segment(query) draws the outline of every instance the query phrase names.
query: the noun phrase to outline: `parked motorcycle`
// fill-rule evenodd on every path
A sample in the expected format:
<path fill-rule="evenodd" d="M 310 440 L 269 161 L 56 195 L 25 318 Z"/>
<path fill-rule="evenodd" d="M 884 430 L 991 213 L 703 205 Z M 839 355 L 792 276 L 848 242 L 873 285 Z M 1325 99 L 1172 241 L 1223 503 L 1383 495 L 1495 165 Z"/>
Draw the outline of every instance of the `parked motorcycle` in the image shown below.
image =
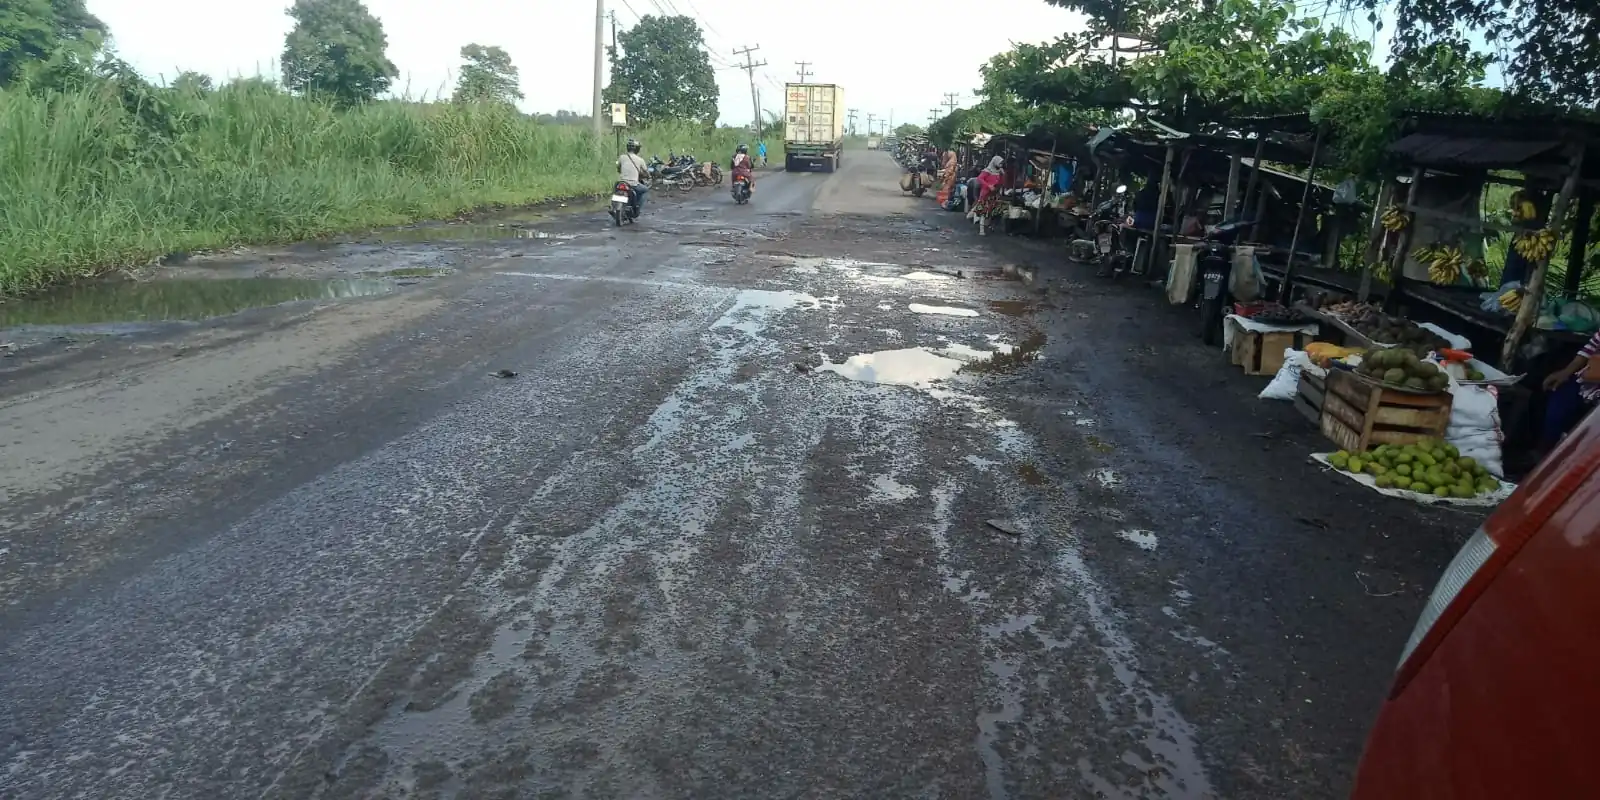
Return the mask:
<path fill-rule="evenodd" d="M 639 211 L 637 203 L 637 198 L 631 185 L 626 181 L 618 181 L 614 187 L 610 205 L 610 213 L 617 228 L 627 223 L 636 221 Z"/>
<path fill-rule="evenodd" d="M 648 166 L 654 183 L 675 188 L 684 191 L 694 188 L 696 184 L 696 179 L 692 165 L 682 163 L 683 159 L 672 154 L 669 161 L 663 161 L 657 156 L 653 156 Z"/>
<path fill-rule="evenodd" d="M 1234 243 L 1241 232 L 1252 225 L 1253 221 L 1240 220 L 1211 227 L 1198 247 L 1196 267 L 1201 284 L 1199 307 L 1200 311 L 1199 333 L 1205 345 L 1215 345 L 1219 343 L 1226 311 L 1232 301 L 1230 287 L 1234 256 Z"/>
<path fill-rule="evenodd" d="M 742 205 L 748 202 L 752 193 L 749 178 L 743 175 L 736 175 L 732 180 L 731 194 L 737 204 Z"/>

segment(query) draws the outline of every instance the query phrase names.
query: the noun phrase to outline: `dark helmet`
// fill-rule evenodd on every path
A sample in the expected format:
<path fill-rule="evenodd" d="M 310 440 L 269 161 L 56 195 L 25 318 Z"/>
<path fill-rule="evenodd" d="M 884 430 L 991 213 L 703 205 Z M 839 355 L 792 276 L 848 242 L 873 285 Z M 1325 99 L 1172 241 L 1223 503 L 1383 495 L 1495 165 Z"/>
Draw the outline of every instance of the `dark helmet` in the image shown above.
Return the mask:
<path fill-rule="evenodd" d="M 748 145 L 743 143 L 742 143 L 737 146 L 736 153 L 748 153 Z"/>
<path fill-rule="evenodd" d="M 641 145 L 638 140 L 631 138 L 626 143 L 627 151 L 631 153 L 639 153 L 641 149 Z"/>

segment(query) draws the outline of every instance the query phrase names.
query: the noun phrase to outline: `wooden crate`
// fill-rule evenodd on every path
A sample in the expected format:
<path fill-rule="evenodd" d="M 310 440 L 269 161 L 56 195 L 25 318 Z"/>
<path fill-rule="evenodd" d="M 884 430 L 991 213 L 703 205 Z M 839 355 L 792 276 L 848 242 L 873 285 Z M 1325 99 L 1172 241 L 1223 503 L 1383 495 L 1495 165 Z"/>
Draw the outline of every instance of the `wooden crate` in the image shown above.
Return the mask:
<path fill-rule="evenodd" d="M 1339 448 L 1353 453 L 1384 444 L 1405 445 L 1427 438 L 1442 438 L 1450 419 L 1452 398 L 1448 392 L 1433 394 L 1417 394 L 1386 389 L 1364 381 L 1343 370 L 1333 370 L 1326 378 L 1320 422 L 1321 431 Z"/>
<path fill-rule="evenodd" d="M 1231 342 L 1230 363 L 1243 368 L 1246 375 L 1275 375 L 1283 365 L 1285 349 L 1303 350 L 1309 338 L 1305 333 L 1296 331 L 1268 332 L 1254 332 L 1238 329 Z"/>
<path fill-rule="evenodd" d="M 1324 377 L 1312 374 L 1308 371 L 1302 371 L 1300 377 L 1294 404 L 1296 409 L 1314 425 L 1320 426 L 1326 386 Z"/>

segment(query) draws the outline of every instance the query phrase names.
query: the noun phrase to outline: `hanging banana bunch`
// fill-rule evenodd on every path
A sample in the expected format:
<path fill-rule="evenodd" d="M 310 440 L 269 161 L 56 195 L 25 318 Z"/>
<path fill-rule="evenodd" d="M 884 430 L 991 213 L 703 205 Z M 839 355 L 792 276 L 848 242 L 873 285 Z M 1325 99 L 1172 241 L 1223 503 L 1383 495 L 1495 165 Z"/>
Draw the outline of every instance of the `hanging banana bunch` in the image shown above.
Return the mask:
<path fill-rule="evenodd" d="M 1513 241 L 1513 246 L 1518 254 L 1529 261 L 1537 263 L 1546 260 L 1553 254 L 1556 243 L 1556 234 L 1551 228 L 1544 228 L 1534 232 L 1518 235 Z"/>
<path fill-rule="evenodd" d="M 1390 260 L 1384 259 L 1372 266 L 1371 270 L 1374 277 L 1381 281 L 1392 285 L 1392 269 Z"/>
<path fill-rule="evenodd" d="M 1510 198 L 1511 211 L 1513 222 L 1522 223 L 1534 220 L 1537 215 L 1537 209 L 1535 205 L 1522 190 L 1516 190 Z"/>
<path fill-rule="evenodd" d="M 1473 282 L 1481 284 L 1488 278 L 1488 268 L 1486 263 L 1480 259 L 1474 258 L 1466 264 L 1466 272 Z"/>
<path fill-rule="evenodd" d="M 1444 246 L 1437 246 L 1432 253 L 1433 257 L 1429 262 L 1429 277 L 1431 282 L 1442 285 L 1450 285 L 1456 283 L 1460 277 L 1464 261 L 1462 253 L 1458 247 Z"/>
<path fill-rule="evenodd" d="M 1413 248 L 1410 252 L 1411 258 L 1417 262 L 1423 264 L 1430 263 L 1436 259 L 1441 253 L 1441 247 L 1437 245 L 1424 245 Z"/>
<path fill-rule="evenodd" d="M 1390 205 L 1383 213 L 1381 217 L 1381 223 L 1384 229 L 1395 233 L 1406 228 L 1410 221 L 1410 215 L 1394 205 Z"/>
<path fill-rule="evenodd" d="M 1520 307 L 1522 300 L 1522 290 L 1518 288 L 1513 288 L 1503 293 L 1498 299 L 1499 304 L 1509 312 L 1516 313 Z"/>

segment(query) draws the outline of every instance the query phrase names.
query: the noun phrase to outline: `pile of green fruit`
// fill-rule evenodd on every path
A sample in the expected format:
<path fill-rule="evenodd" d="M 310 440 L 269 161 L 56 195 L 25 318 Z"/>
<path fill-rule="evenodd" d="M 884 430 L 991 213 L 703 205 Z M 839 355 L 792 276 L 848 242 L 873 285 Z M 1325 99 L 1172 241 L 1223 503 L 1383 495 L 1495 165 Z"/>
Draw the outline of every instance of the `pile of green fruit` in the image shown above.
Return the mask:
<path fill-rule="evenodd" d="M 1358 371 L 1382 383 L 1411 390 L 1437 392 L 1447 390 L 1450 378 L 1433 363 L 1422 359 L 1412 350 L 1403 348 L 1369 349 L 1363 356 Z"/>
<path fill-rule="evenodd" d="M 1469 498 L 1498 490 L 1501 486 L 1498 480 L 1472 458 L 1461 456 L 1456 447 L 1435 439 L 1427 439 L 1417 443 L 1402 446 L 1388 445 L 1354 454 L 1341 450 L 1328 457 L 1329 463 L 1341 470 L 1372 475 L 1378 488 L 1394 488 L 1442 497 Z"/>

